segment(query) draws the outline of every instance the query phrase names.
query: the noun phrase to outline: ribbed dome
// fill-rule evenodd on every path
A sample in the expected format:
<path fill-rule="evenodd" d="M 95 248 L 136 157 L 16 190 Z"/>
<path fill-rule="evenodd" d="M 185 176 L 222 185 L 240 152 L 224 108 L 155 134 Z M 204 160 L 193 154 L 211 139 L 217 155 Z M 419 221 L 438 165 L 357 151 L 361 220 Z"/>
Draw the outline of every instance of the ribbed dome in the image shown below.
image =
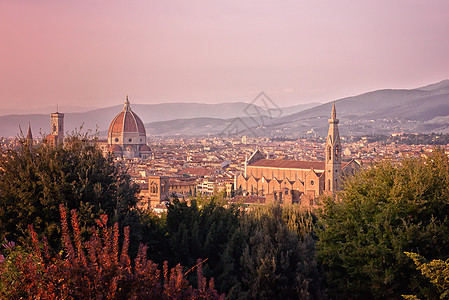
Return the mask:
<path fill-rule="evenodd" d="M 146 136 L 146 131 L 143 123 L 139 117 L 132 111 L 130 107 L 130 103 L 127 96 L 122 112 L 118 113 L 111 123 L 109 129 L 108 134 L 111 135 L 111 133 L 140 133 Z"/>

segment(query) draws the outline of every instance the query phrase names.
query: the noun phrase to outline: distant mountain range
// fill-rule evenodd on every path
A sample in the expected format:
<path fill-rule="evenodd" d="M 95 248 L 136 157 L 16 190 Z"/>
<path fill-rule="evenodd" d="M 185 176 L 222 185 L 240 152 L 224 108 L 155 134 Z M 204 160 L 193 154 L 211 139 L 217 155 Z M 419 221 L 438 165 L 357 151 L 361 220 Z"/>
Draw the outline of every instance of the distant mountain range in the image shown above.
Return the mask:
<path fill-rule="evenodd" d="M 416 133 L 427 133 L 434 132 L 449 133 L 449 80 L 445 80 L 438 83 L 408 90 L 404 89 L 397 90 L 389 89 L 373 91 L 356 96 L 336 100 L 337 116 L 340 120 L 340 131 L 342 135 L 352 135 L 389 134 L 397 132 Z M 323 104 L 294 113 L 286 114 L 278 118 L 264 118 L 263 122 L 256 118 L 230 119 L 211 119 L 197 118 L 186 120 L 175 120 L 168 122 L 154 122 L 146 125 L 148 132 L 154 135 L 223 135 L 236 133 L 260 136 L 285 136 L 289 137 L 320 136 L 326 135 L 328 128 L 328 122 L 333 102 Z M 234 124 L 241 124 L 236 131 Z"/>
<path fill-rule="evenodd" d="M 142 104 L 131 104 L 132 109 L 136 112 L 145 124 L 149 136 L 194 136 L 242 134 L 260 136 L 277 136 L 298 137 L 310 135 L 324 136 L 327 131 L 332 102 L 323 104 L 313 103 L 282 108 L 261 106 L 240 102 L 216 104 L 184 103 Z M 449 133 L 449 79 L 437 83 L 414 89 L 387 89 L 374 91 L 351 97 L 336 100 L 337 116 L 340 120 L 340 130 L 342 135 L 390 134 L 395 132 L 422 133 L 436 132 Z M 84 128 L 98 129 L 101 136 L 106 136 L 108 127 L 114 116 L 122 109 L 122 104 L 110 107 L 92 110 L 81 113 L 67 113 L 65 117 L 65 129 L 70 132 L 84 123 Z M 49 132 L 49 114 L 36 114 L 0 116 L 0 136 L 17 136 L 19 124 L 25 133 L 30 121 L 35 137 L 39 131 Z"/>
<path fill-rule="evenodd" d="M 183 103 L 141 104 L 133 104 L 131 101 L 131 108 L 141 118 L 144 123 L 157 122 L 162 122 L 177 119 L 206 118 L 226 119 L 246 116 L 246 111 L 255 111 L 265 114 L 270 114 L 264 108 L 256 105 L 242 102 L 225 103 L 217 104 Z M 112 120 L 123 108 L 123 104 L 113 106 L 77 113 L 65 113 L 65 132 L 71 132 L 76 129 L 79 129 L 82 124 L 84 129 L 98 130 L 101 136 L 106 136 L 108 128 Z M 35 137 L 39 135 L 40 131 L 44 134 L 49 132 L 50 122 L 50 112 L 47 114 L 12 114 L 0 116 L 0 136 L 9 137 L 17 136 L 19 132 L 19 126 L 25 134 L 30 123 Z M 309 103 L 289 107 L 287 110 L 297 112 L 319 105 L 319 103 Z M 177 131 L 182 131 L 182 128 L 178 128 Z M 177 124 L 175 120 L 173 124 Z M 151 130 L 148 134 L 152 134 Z"/>

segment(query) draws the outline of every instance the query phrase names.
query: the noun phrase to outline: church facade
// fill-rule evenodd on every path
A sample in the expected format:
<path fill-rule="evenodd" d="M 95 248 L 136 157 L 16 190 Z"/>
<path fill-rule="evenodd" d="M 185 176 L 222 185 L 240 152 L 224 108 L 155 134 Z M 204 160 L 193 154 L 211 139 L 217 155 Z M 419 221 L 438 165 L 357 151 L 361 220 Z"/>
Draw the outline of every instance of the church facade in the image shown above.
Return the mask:
<path fill-rule="evenodd" d="M 235 179 L 235 189 L 245 195 L 264 196 L 268 202 L 273 201 L 283 203 L 298 203 L 310 205 L 314 205 L 317 197 L 325 193 L 331 194 L 341 189 L 341 178 L 343 173 L 352 173 L 355 169 L 359 168 L 359 164 L 353 160 L 349 162 L 342 162 L 341 157 L 342 150 L 338 126 L 339 121 L 336 116 L 335 102 L 334 103 L 329 121 L 329 129 L 325 146 L 325 161 L 308 161 L 268 159 L 257 149 L 250 158 L 246 160 L 244 173 L 238 175 Z"/>

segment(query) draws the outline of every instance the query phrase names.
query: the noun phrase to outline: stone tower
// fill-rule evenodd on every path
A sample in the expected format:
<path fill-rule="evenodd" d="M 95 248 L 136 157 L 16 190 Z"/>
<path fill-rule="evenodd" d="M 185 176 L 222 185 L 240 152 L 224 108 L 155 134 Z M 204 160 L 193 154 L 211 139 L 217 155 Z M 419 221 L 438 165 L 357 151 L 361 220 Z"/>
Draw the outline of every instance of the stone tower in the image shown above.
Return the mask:
<path fill-rule="evenodd" d="M 160 203 L 169 199 L 169 177 L 167 176 L 161 176 L 153 175 L 148 177 L 149 183 L 149 203 L 151 207 L 154 207 L 155 205 Z"/>
<path fill-rule="evenodd" d="M 57 112 L 51 114 L 51 135 L 57 137 L 57 142 L 58 146 L 63 144 L 64 134 L 64 114 L 62 113 Z"/>
<path fill-rule="evenodd" d="M 341 174 L 341 154 L 342 150 L 339 133 L 338 126 L 339 121 L 336 117 L 336 112 L 335 103 L 334 101 L 331 116 L 332 117 L 328 120 L 329 124 L 329 129 L 326 142 L 325 149 L 325 191 L 332 193 L 337 191 L 341 188 L 340 184 Z"/>

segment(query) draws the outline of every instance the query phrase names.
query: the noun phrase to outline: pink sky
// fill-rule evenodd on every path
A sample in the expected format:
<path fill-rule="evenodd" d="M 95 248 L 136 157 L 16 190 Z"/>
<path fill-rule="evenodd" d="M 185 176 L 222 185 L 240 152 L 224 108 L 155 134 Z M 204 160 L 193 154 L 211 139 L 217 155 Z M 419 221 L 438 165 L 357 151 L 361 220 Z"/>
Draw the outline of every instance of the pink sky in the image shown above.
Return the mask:
<path fill-rule="evenodd" d="M 281 106 L 317 101 L 324 102 L 381 88 L 411 88 L 449 78 L 449 1 L 396 0 L 356 1 L 285 0 L 281 1 L 203 0 L 120 1 L 78 0 L 74 1 L 24 0 L 0 0 L 0 108 L 49 106 L 58 103 L 62 105 L 98 107 L 120 104 L 128 93 L 132 103 L 191 102 L 214 103 L 236 101 L 250 102 L 260 91 L 264 91 Z"/>

